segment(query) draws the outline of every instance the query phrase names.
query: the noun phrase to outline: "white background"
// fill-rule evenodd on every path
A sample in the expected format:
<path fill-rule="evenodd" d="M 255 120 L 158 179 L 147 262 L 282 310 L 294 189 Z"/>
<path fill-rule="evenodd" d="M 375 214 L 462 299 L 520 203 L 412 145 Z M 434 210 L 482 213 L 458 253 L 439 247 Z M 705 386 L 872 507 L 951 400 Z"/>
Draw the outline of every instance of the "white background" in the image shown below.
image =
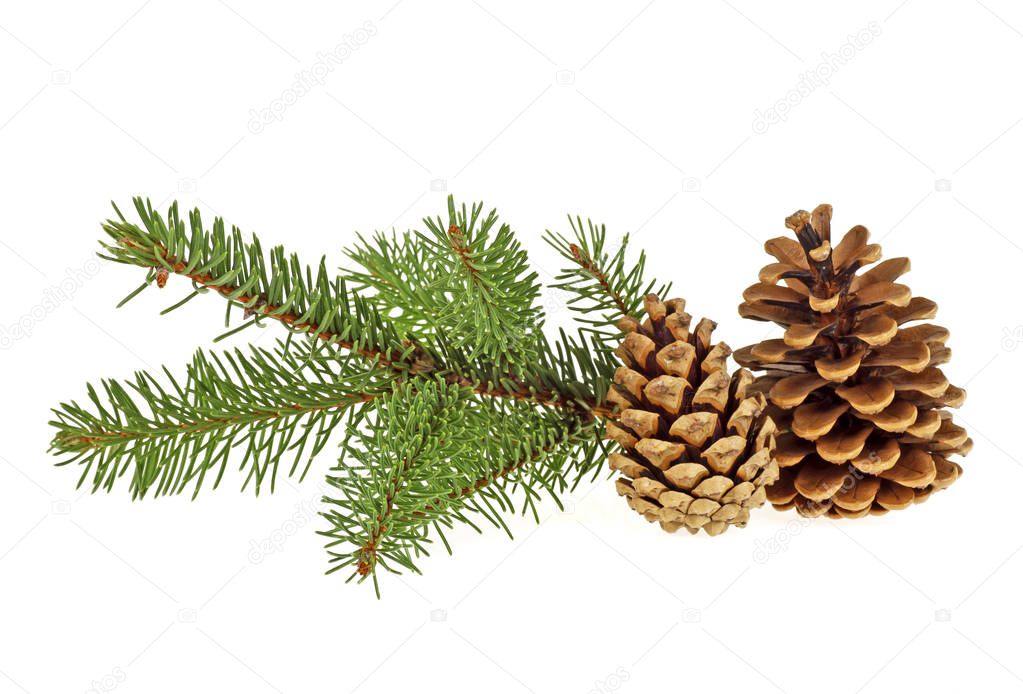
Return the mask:
<path fill-rule="evenodd" d="M 1018 588 L 1023 576 L 1018 500 L 1023 484 L 1018 442 L 1023 316 L 1019 303 L 1020 226 L 1023 6 L 1006 0 L 755 3 L 747 0 L 501 3 L 496 1 L 298 3 L 131 0 L 105 3 L 13 2 L 0 5 L 0 296 L 0 327 L 28 326 L 31 336 L 4 339 L 0 409 L 0 692 L 338 691 L 389 692 L 410 688 L 457 692 L 834 691 L 967 691 L 983 681 L 993 692 L 1023 689 Z M 761 248 L 793 210 L 831 201 L 837 230 L 865 223 L 890 256 L 911 255 L 910 287 L 940 304 L 938 322 L 952 328 L 950 378 L 971 394 L 959 417 L 977 443 L 956 486 L 907 511 L 853 522 L 808 521 L 763 508 L 746 528 L 715 538 L 666 535 L 626 508 L 608 480 L 584 485 L 541 524 L 514 520 L 515 542 L 497 532 L 455 534 L 455 555 L 425 559 L 423 577 L 383 577 L 383 597 L 324 573 L 317 480 L 334 461 L 328 449 L 303 485 L 283 485 L 274 497 L 239 494 L 237 477 L 194 502 L 179 498 L 130 503 L 126 486 L 96 497 L 76 491 L 77 473 L 48 457 L 48 407 L 84 395 L 84 382 L 166 364 L 176 368 L 220 331 L 223 305 L 210 297 L 162 319 L 157 312 L 189 291 L 177 280 L 115 312 L 114 303 L 142 280 L 138 270 L 92 261 L 108 204 L 140 193 L 165 206 L 173 197 L 316 260 L 322 252 L 335 267 L 357 231 L 407 227 L 443 207 L 445 188 L 463 200 L 484 199 L 516 227 L 545 279 L 560 266 L 540 240 L 544 227 L 563 229 L 567 211 L 606 222 L 615 238 L 628 230 L 651 253 L 650 272 L 674 283 L 694 314 L 717 318 L 720 338 L 737 347 L 773 332 L 736 316 L 739 297 L 768 259 Z M 294 79 L 367 21 L 375 34 L 258 134 L 249 129 L 250 114 L 281 98 Z M 753 119 L 789 96 L 786 119 L 755 131 Z M 277 538 L 279 551 L 252 562 L 249 543 Z M 829 82 L 790 94 L 807 71 Z M 569 318 L 553 292 L 545 298 L 557 324 Z M 52 287 L 71 289 L 54 305 Z M 263 337 L 246 331 L 235 344 Z"/>

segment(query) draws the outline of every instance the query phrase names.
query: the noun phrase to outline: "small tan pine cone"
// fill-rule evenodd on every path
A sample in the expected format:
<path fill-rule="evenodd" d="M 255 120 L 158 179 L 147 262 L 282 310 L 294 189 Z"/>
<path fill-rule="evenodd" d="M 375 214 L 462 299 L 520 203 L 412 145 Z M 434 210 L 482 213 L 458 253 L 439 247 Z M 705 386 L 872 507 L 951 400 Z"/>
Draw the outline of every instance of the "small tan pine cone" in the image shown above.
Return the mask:
<path fill-rule="evenodd" d="M 709 535 L 718 535 L 733 525 L 744 527 L 752 510 L 766 502 L 766 486 L 777 480 L 778 467 L 772 456 L 776 427 L 766 412 L 767 402 L 763 394 L 747 392 L 754 378 L 745 368 L 729 375 L 726 363 L 731 351 L 725 343 L 710 344 L 715 323 L 705 318 L 690 330 L 691 317 L 685 312 L 683 299 L 661 302 L 656 295 L 648 295 L 645 302 L 646 319 L 624 318 L 619 325 L 627 334 L 616 352 L 625 364 L 616 370 L 607 400 L 618 406 L 618 418 L 607 421 L 607 437 L 617 442 L 622 450 L 609 456 L 610 467 L 622 474 L 615 486 L 634 510 L 671 533 L 683 528 L 694 534 L 702 527 Z"/>

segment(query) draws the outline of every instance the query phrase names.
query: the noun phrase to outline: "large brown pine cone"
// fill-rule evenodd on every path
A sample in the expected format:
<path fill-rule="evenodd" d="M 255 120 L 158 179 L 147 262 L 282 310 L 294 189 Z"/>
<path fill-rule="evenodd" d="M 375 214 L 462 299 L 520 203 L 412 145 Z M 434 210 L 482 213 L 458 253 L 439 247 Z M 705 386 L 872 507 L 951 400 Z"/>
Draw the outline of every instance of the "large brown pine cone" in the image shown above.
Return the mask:
<path fill-rule="evenodd" d="M 753 375 L 743 369 L 730 376 L 725 363 L 731 351 L 724 343 L 710 344 L 715 323 L 704 318 L 690 331 L 690 316 L 684 312 L 684 300 L 676 299 L 663 303 L 650 294 L 645 303 L 647 317 L 642 325 L 635 318 L 624 318 L 620 325 L 627 334 L 617 352 L 625 364 L 617 369 L 607 400 L 620 406 L 620 418 L 607 421 L 607 435 L 623 448 L 609 457 L 610 466 L 624 475 L 615 482 L 618 492 L 627 498 L 630 506 L 651 522 L 656 521 L 670 533 L 683 527 L 695 534 L 701 527 L 712 536 L 723 532 L 731 525 L 745 526 L 751 509 L 761 506 L 766 500 L 765 486 L 777 480 L 778 468 L 771 456 L 776 428 L 765 412 L 768 403 L 762 394 L 747 394 Z"/>
<path fill-rule="evenodd" d="M 780 480 L 768 489 L 769 500 L 780 510 L 795 506 L 802 515 L 854 518 L 904 508 L 953 483 L 963 471 L 948 456 L 967 453 L 973 444 L 964 429 L 954 424 L 947 407 L 959 407 L 966 392 L 950 384 L 937 366 L 949 361 L 948 330 L 929 323 L 901 326 L 935 317 L 937 305 L 922 297 L 912 297 L 908 286 L 893 282 L 911 267 L 907 258 L 889 259 L 860 274 L 860 269 L 880 259 L 880 246 L 868 243 L 868 230 L 860 225 L 853 228 L 833 247 L 830 234 L 831 206 L 822 204 L 811 213 L 799 210 L 785 221 L 799 241 L 784 237 L 769 240 L 764 248 L 778 260 L 760 270 L 760 282 L 746 289 L 739 311 L 746 318 L 774 322 L 785 328 L 784 338 L 767 340 L 737 351 L 734 358 L 742 365 L 763 372 L 752 389 L 769 394 L 770 413 L 780 429 L 775 456 L 781 468 Z"/>

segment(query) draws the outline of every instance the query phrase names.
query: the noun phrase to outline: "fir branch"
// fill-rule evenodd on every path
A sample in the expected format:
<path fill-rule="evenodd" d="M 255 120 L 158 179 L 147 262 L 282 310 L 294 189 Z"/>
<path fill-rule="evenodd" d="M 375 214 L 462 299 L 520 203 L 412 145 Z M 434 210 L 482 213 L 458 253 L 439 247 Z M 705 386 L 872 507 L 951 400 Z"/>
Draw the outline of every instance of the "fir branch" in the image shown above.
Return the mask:
<path fill-rule="evenodd" d="M 82 469 L 79 486 L 90 483 L 92 491 L 111 491 L 117 480 L 132 469 L 130 490 L 134 497 L 144 497 L 155 484 L 154 496 L 180 493 L 193 483 L 193 499 L 211 476 L 215 488 L 223 477 L 230 451 L 240 447 L 246 452 L 239 468 L 248 471 L 242 487 L 251 484 L 258 495 L 268 477 L 272 493 L 280 461 L 291 450 L 295 456 L 287 475 L 303 478 L 313 457 L 320 452 L 347 409 L 366 403 L 403 381 L 401 374 L 385 369 L 368 369 L 328 350 L 320 343 L 309 341 L 298 344 L 280 343 L 274 351 L 253 348 L 249 357 L 238 351 L 222 355 L 197 353 L 188 369 L 184 386 L 165 368 L 166 386 L 150 373 L 138 372 L 133 382 L 103 381 L 99 389 L 87 387 L 92 410 L 73 402 L 61 405 L 52 424 L 57 430 L 50 448 L 66 458 L 59 465 L 78 464 Z M 552 391 L 523 392 L 500 390 L 500 398 L 529 408 L 541 402 L 550 407 L 565 406 Z M 563 415 L 578 418 L 580 426 L 593 420 L 593 416 L 614 416 L 606 406 L 594 406 L 591 412 L 578 406 Z M 478 385 L 457 382 L 442 375 L 443 382 L 492 397 Z M 312 444 L 301 468 L 302 456 L 311 437 Z M 414 389 L 421 378 L 411 378 L 409 387 Z M 580 477 L 590 469 L 579 467 Z"/>
<path fill-rule="evenodd" d="M 438 256 L 425 245 L 417 243 L 417 237 L 410 230 L 400 235 L 392 231 L 389 235 L 378 231 L 368 238 L 358 234 L 358 242 L 344 253 L 360 267 L 344 269 L 346 281 L 353 292 L 363 296 L 371 296 L 380 313 L 401 333 L 419 335 L 427 338 L 446 332 L 445 327 L 439 320 L 438 306 L 447 304 L 449 300 L 442 290 L 451 270 L 449 256 Z"/>
<path fill-rule="evenodd" d="M 170 206 L 166 220 L 154 211 L 149 200 L 134 197 L 133 202 L 143 226 L 128 222 L 115 205 L 118 219 L 107 221 L 102 228 L 114 241 L 103 243 L 107 259 L 150 269 L 146 283 L 122 301 L 121 306 L 155 281 L 159 288 L 166 286 L 170 273 L 191 279 L 196 292 L 203 293 L 211 290 L 227 299 L 233 305 L 242 307 L 246 318 L 255 318 L 246 327 L 262 317 L 277 320 L 294 332 L 312 335 L 339 347 L 356 353 L 374 363 L 401 371 L 421 372 L 430 370 L 429 360 L 411 344 L 401 339 L 390 324 L 381 318 L 373 305 L 348 290 L 342 278 L 330 279 L 323 258 L 314 274 L 310 266 L 303 266 L 295 255 L 288 256 L 280 245 L 275 247 L 265 256 L 258 238 L 253 235 L 247 244 L 237 226 L 227 233 L 223 219 L 216 218 L 210 231 L 204 229 L 198 208 L 189 214 L 188 227 L 180 217 L 176 201 Z M 183 301 L 167 310 L 177 308 Z"/>
<path fill-rule="evenodd" d="M 449 200 L 449 215 L 469 233 L 458 232 L 455 249 L 408 236 L 402 245 L 349 254 L 367 267 L 351 292 L 343 278 L 329 279 L 323 260 L 315 273 L 278 247 L 265 256 L 257 237 L 246 243 L 237 227 L 227 234 L 223 220 L 216 219 L 210 232 L 204 229 L 197 210 L 190 214 L 187 230 L 175 202 L 164 219 L 145 201 L 134 199 L 142 226 L 127 222 L 121 213 L 103 226 L 112 241 L 104 244 L 110 260 L 147 268 L 146 283 L 127 296 L 126 302 L 152 284 L 164 287 L 173 274 L 189 278 L 195 289 L 172 309 L 211 289 L 254 320 L 275 319 L 309 340 L 304 364 L 282 348 L 272 354 L 255 349 L 251 357 L 224 355 L 227 365 L 200 352 L 192 363 L 184 390 L 171 379 L 170 393 L 152 375 L 140 372 L 132 382 L 103 381 L 101 392 L 89 386 L 93 412 L 72 403 L 57 409 L 55 449 L 83 467 L 80 485 L 91 477 L 92 489 L 109 488 L 131 467 L 133 495 L 180 493 L 193 481 L 196 495 L 211 470 L 219 466 L 218 483 L 232 447 L 245 447 L 246 455 L 241 465 L 258 494 L 268 473 L 272 490 L 280 459 L 293 439 L 304 446 L 312 425 L 322 425 L 312 450 L 319 451 L 343 410 L 410 378 L 435 377 L 486 398 L 557 410 L 581 427 L 616 413 L 603 403 L 613 365 L 594 343 L 562 337 L 552 345 L 541 333 L 522 328 L 515 359 L 481 357 L 479 340 L 456 334 L 468 328 L 443 310 L 453 287 L 437 283 L 458 273 L 451 263 L 470 263 L 483 277 L 495 265 L 505 269 L 490 280 L 524 301 L 517 310 L 495 320 L 505 321 L 507 343 L 514 344 L 512 324 L 533 315 L 534 275 L 524 273 L 525 256 L 504 225 L 488 243 L 497 214 L 479 222 L 482 205 L 458 212 Z M 383 318 L 376 302 L 384 296 L 384 284 L 375 284 L 376 297 L 358 291 L 369 287 L 368 277 L 388 278 L 387 286 L 398 289 L 409 315 L 432 317 L 433 330 L 424 321 L 399 323 Z M 366 366 L 357 368 L 341 355 L 346 351 L 365 360 Z M 406 263 L 414 247 L 422 262 Z M 420 267 L 419 275 L 398 268 Z"/>
<path fill-rule="evenodd" d="M 427 232 L 407 232 L 400 237 L 394 233 L 389 236 L 378 232 L 368 239 L 360 236 L 358 244 L 346 253 L 363 268 L 349 271 L 349 278 L 356 291 L 364 295 L 370 292 L 383 313 L 425 341 L 443 335 L 452 344 L 465 349 L 472 358 L 483 357 L 511 368 L 528 361 L 534 354 L 535 341 L 543 321 L 536 273 L 530 269 L 528 257 L 508 224 L 499 225 L 496 209 L 482 218 L 483 203 L 458 208 L 449 196 L 447 222 L 440 217 L 423 219 Z"/>
<path fill-rule="evenodd" d="M 627 305 L 626 301 L 611 285 L 606 274 L 598 265 L 589 254 L 585 253 L 577 244 L 571 243 L 569 247 L 573 260 L 597 282 L 606 299 L 614 305 L 622 316 L 631 316 L 634 309 Z"/>
<path fill-rule="evenodd" d="M 243 487 L 251 482 L 257 495 L 268 479 L 272 492 L 281 459 L 290 452 L 295 456 L 287 474 L 303 477 L 313 456 L 320 452 L 349 407 L 356 407 L 390 390 L 395 377 L 393 371 L 366 368 L 323 351 L 315 342 L 302 346 L 279 344 L 275 351 L 253 348 L 247 356 L 239 350 L 218 355 L 198 352 L 189 366 L 183 385 L 165 368 L 166 385 L 149 373 L 139 372 L 131 382 L 103 381 L 99 390 L 88 385 L 92 410 L 71 401 L 54 410 L 57 418 L 50 423 L 57 429 L 51 448 L 66 457 L 60 465 L 77 464 L 82 467 L 79 487 L 89 480 L 92 491 L 111 490 L 118 478 L 131 471 L 130 489 L 134 497 L 180 493 L 192 484 L 194 498 L 208 479 L 216 487 L 222 479 L 231 450 L 242 447 L 245 452 L 239 468 L 247 472 Z"/>
<path fill-rule="evenodd" d="M 175 202 L 163 218 L 139 198 L 133 200 L 142 225 L 128 222 L 120 212 L 105 224 L 104 258 L 145 268 L 145 282 L 122 301 L 122 305 L 152 285 L 165 288 L 173 275 L 189 279 L 193 290 L 163 312 L 175 310 L 200 294 L 215 293 L 227 299 L 228 328 L 232 308 L 241 308 L 246 320 L 227 335 L 267 319 L 282 323 L 292 334 L 275 349 L 196 354 L 181 384 L 164 368 L 165 379 L 141 372 L 128 382 L 109 380 L 88 388 L 91 407 L 69 402 L 55 409 L 53 449 L 82 470 L 79 484 L 109 491 L 126 474 L 134 497 L 169 494 L 220 484 L 233 449 L 245 450 L 239 465 L 247 487 L 273 490 L 283 458 L 295 456 L 285 474 L 303 477 L 337 425 L 348 423 L 341 461 L 327 478 L 336 492 L 328 501 L 330 571 L 351 570 L 350 580 L 377 579 L 377 570 L 419 572 L 415 562 L 439 540 L 450 553 L 446 531 L 463 522 L 480 531 L 480 519 L 511 534 L 505 516 L 518 512 L 540 519 L 539 500 L 559 496 L 602 467 L 604 450 L 599 419 L 618 416 L 604 401 L 615 367 L 606 324 L 635 313 L 654 284 L 643 281 L 644 255 L 635 266 L 626 265 L 624 245 L 613 254 L 605 249 L 605 228 L 573 222 L 573 240 L 548 232 L 547 241 L 572 263 L 555 285 L 575 294 L 570 304 L 588 326 L 577 335 L 544 336 L 537 278 L 510 227 L 480 205 L 458 208 L 449 197 L 447 216 L 424 220 L 425 231 L 363 239 L 347 254 L 362 268 L 331 276 L 323 258 L 315 269 L 276 246 L 265 254 L 257 237 L 245 237 L 218 217 L 207 231 L 196 209 L 182 221 Z"/>
<path fill-rule="evenodd" d="M 549 351 L 542 336 L 527 329 L 506 334 L 506 344 L 529 345 L 527 353 L 520 349 L 514 361 L 518 369 L 501 359 L 479 359 L 479 343 L 457 335 L 466 326 L 453 323 L 414 335 L 410 323 L 383 317 L 399 307 L 413 315 L 436 316 L 450 301 L 450 290 L 436 284 L 452 273 L 436 252 L 428 255 L 411 235 L 400 245 L 381 245 L 372 253 L 367 243 L 348 254 L 367 268 L 365 274 L 352 273 L 356 290 L 349 290 L 344 278 L 329 279 L 322 259 L 316 276 L 293 255 L 287 258 L 282 247 L 273 247 L 268 261 L 256 236 L 247 244 L 236 226 L 228 236 L 223 219 L 217 217 L 211 231 L 204 230 L 198 209 L 189 214 L 189 230 L 180 218 L 176 201 L 170 207 L 165 221 L 148 202 L 136 197 L 133 201 L 143 227 L 127 222 L 115 205 L 119 219 L 107 221 L 103 227 L 114 243 L 103 243 L 108 259 L 149 269 L 146 282 L 128 296 L 126 302 L 154 282 L 166 284 L 168 275 L 177 274 L 192 280 L 197 292 L 214 291 L 245 310 L 246 316 L 278 320 L 293 331 L 311 335 L 402 374 L 439 373 L 449 382 L 475 389 L 479 394 L 497 398 L 529 399 L 546 406 L 602 412 L 600 402 L 576 389 L 560 390 L 558 380 L 551 372 L 538 379 L 520 373 Z M 526 258 L 509 231 L 499 231 L 500 243 L 486 244 L 487 235 L 496 222 L 495 212 L 477 227 L 482 204 L 474 206 L 472 216 L 457 212 L 449 199 L 449 212 L 472 232 L 470 238 L 482 248 L 480 267 L 500 266 L 521 267 Z M 512 288 L 505 294 L 527 297 L 535 290 L 532 276 L 509 270 Z M 387 303 L 392 290 L 403 289 L 401 303 Z M 496 260 L 494 247 L 505 248 L 503 261 Z M 374 297 L 358 290 L 371 286 L 377 290 Z M 423 269 L 419 274 L 409 274 L 415 266 Z M 437 359 L 444 351 L 448 362 Z M 523 321 L 529 311 L 521 308 Z M 434 342 L 428 350 L 422 343 Z"/>
<path fill-rule="evenodd" d="M 450 276 L 453 282 L 449 290 L 452 296 L 442 314 L 451 326 L 448 334 L 469 336 L 473 353 L 496 359 L 505 358 L 511 364 L 531 356 L 532 338 L 542 325 L 542 311 L 538 305 L 539 293 L 538 274 L 530 268 L 527 254 L 507 224 L 497 225 L 498 217 L 495 209 L 481 221 L 482 203 L 475 204 L 469 213 L 464 203 L 459 211 L 450 195 L 448 201 L 448 220 L 446 230 L 441 218 L 423 220 L 434 238 L 420 233 L 419 238 L 425 244 L 444 249 L 453 256 L 455 267 Z"/>
<path fill-rule="evenodd" d="M 568 302 L 569 308 L 580 314 L 580 321 L 589 325 L 592 332 L 599 336 L 602 343 L 609 346 L 621 333 L 614 327 L 621 318 L 636 317 L 646 295 L 652 292 L 664 297 L 670 290 L 670 284 L 657 287 L 656 282 L 644 280 L 646 253 L 641 251 L 635 263 L 627 262 L 628 233 L 624 236 L 621 243 L 613 253 L 608 250 L 605 225 L 598 226 L 588 219 L 585 229 L 581 218 L 570 218 L 571 236 L 546 230 L 544 240 L 571 264 L 556 276 L 558 283 L 551 285 L 575 295 Z"/>
<path fill-rule="evenodd" d="M 419 387 L 403 386 L 390 395 L 375 401 L 371 425 L 353 434 L 345 447 L 345 455 L 329 482 L 338 489 L 338 497 L 325 500 L 336 508 L 325 515 L 334 527 L 322 533 L 331 539 L 330 549 L 332 572 L 351 568 L 350 581 L 372 577 L 378 593 L 376 570 L 419 572 L 414 560 L 426 554 L 435 534 L 450 552 L 444 532 L 458 520 L 480 530 L 473 518 L 481 517 L 508 532 L 501 515 L 516 512 L 511 494 L 521 490 L 525 497 L 520 509 L 539 519 L 536 502 L 544 491 L 555 498 L 569 486 L 568 477 L 575 465 L 589 466 L 596 457 L 591 424 L 581 426 L 579 420 L 515 403 L 480 400 L 472 391 L 440 382 L 429 384 L 419 380 Z"/>

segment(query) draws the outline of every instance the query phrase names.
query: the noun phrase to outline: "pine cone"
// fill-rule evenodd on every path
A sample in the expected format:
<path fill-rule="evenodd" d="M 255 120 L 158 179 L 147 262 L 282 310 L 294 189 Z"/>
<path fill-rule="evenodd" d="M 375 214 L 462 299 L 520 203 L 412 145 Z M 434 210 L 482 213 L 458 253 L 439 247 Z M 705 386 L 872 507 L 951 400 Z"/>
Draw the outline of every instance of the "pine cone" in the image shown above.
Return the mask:
<path fill-rule="evenodd" d="M 761 506 L 766 500 L 765 486 L 777 480 L 778 468 L 771 456 L 776 428 L 765 412 L 768 403 L 762 394 L 746 394 L 754 376 L 744 369 L 730 376 L 725 363 L 732 350 L 724 343 L 710 344 L 715 323 L 704 318 L 690 331 L 691 317 L 684 312 L 684 300 L 676 299 L 663 303 L 653 294 L 646 296 L 645 307 L 647 318 L 641 326 L 635 318 L 624 318 L 619 325 L 628 334 L 616 352 L 626 365 L 616 370 L 607 400 L 621 407 L 619 419 L 607 421 L 607 437 L 616 441 L 624 451 L 609 455 L 610 467 L 624 475 L 616 481 L 616 488 L 634 510 L 671 533 L 684 526 L 691 534 L 702 528 L 711 535 L 721 534 L 731 525 L 745 526 L 751 509 Z"/>
<path fill-rule="evenodd" d="M 949 361 L 948 330 L 932 324 L 902 325 L 935 317 L 936 303 L 911 294 L 907 286 L 893 282 L 911 267 L 907 258 L 892 258 L 859 275 L 859 269 L 880 259 L 881 246 L 867 243 L 869 232 L 862 226 L 853 227 L 833 248 L 830 237 L 831 206 L 822 204 L 811 213 L 799 210 L 785 221 L 799 241 L 784 237 L 769 240 L 764 248 L 779 261 L 761 269 L 760 282 L 746 289 L 739 311 L 743 317 L 776 323 L 785 328 L 784 339 L 769 339 L 735 352 L 739 364 L 764 373 L 750 390 L 769 394 L 770 414 L 779 428 L 775 457 L 781 468 L 779 481 L 768 489 L 768 499 L 780 510 L 794 506 L 804 516 L 858 517 L 904 508 L 953 483 L 963 470 L 947 456 L 967 453 L 973 445 L 965 430 L 954 423 L 946 407 L 959 407 L 966 392 L 950 384 L 937 366 Z"/>

